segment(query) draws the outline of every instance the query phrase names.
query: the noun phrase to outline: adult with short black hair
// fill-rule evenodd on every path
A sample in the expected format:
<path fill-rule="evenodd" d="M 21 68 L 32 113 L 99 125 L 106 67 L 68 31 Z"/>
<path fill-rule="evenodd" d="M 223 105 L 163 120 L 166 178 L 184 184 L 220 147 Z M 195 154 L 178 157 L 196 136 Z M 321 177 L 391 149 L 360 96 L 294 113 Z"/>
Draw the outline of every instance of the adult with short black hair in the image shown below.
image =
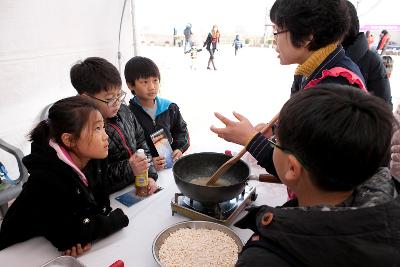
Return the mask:
<path fill-rule="evenodd" d="M 281 65 L 299 64 L 295 72 L 291 90 L 292 95 L 300 91 L 309 89 L 320 83 L 332 83 L 350 85 L 356 90 L 366 90 L 363 77 L 358 67 L 351 59 L 346 56 L 343 47 L 339 44 L 349 28 L 349 14 L 346 0 L 276 0 L 270 11 L 270 18 L 275 28 L 274 33 L 276 44 L 276 48 Z M 242 115 L 234 112 L 234 115 L 240 122 L 232 121 L 218 113 L 214 114 L 227 126 L 223 128 L 217 128 L 211 125 L 211 130 L 225 140 L 246 146 L 247 150 L 257 159 L 259 165 L 265 168 L 269 173 L 276 175 L 272 159 L 273 148 L 267 146 L 267 137 L 258 132 L 261 127 L 255 127 Z"/>

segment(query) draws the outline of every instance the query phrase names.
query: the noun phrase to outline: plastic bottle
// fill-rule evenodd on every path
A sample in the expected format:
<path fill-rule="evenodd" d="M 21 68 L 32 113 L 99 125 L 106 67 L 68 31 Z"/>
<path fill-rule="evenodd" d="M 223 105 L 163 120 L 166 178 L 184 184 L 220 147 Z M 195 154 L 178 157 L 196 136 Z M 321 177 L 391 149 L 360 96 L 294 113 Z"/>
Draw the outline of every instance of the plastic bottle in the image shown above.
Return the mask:
<path fill-rule="evenodd" d="M 136 194 L 139 196 L 147 196 L 148 194 L 148 183 L 149 185 L 148 176 L 148 172 L 147 170 L 142 173 L 135 176 L 135 180 Z M 136 155 L 141 158 L 147 158 L 147 157 L 143 149 L 139 149 L 136 151 Z"/>

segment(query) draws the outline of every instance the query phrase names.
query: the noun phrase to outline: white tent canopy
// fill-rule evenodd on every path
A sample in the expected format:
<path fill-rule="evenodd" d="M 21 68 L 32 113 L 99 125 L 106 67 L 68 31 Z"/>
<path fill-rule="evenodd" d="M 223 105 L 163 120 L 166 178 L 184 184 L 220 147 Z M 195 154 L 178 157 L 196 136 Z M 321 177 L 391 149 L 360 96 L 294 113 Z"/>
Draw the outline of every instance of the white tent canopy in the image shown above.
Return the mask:
<path fill-rule="evenodd" d="M 118 66 L 118 44 L 119 28 L 124 1 L 93 0 L 81 1 L 76 0 L 64 1 L 41 0 L 35 1 L 22 0 L 18 1 L 5 0 L 0 3 L 0 30 L 1 34 L 0 51 L 0 65 L 1 99 L 0 110 L 1 118 L 0 137 L 20 148 L 25 152 L 29 152 L 29 145 L 26 140 L 26 133 L 37 123 L 41 112 L 46 105 L 64 97 L 76 94 L 69 80 L 69 70 L 72 64 L 78 60 L 91 56 L 98 56 L 103 57 Z M 128 59 L 133 55 L 132 42 L 132 22 L 130 14 L 130 3 L 128 0 L 122 24 L 121 46 L 122 60 Z"/>

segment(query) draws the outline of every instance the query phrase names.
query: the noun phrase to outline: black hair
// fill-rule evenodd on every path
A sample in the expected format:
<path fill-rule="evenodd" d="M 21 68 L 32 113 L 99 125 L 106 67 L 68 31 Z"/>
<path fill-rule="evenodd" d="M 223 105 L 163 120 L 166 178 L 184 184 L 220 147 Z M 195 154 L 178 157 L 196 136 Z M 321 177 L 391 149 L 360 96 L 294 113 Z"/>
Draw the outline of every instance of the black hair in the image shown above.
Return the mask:
<path fill-rule="evenodd" d="M 289 31 L 292 43 L 296 47 L 301 47 L 311 34 L 314 37 L 308 45 L 309 51 L 314 51 L 333 43 L 341 41 L 343 36 L 347 33 L 349 26 L 349 18 L 348 9 L 345 0 L 276 0 L 270 11 L 270 20 L 276 25 L 281 28 Z"/>
<path fill-rule="evenodd" d="M 354 42 L 355 39 L 359 32 L 360 24 L 359 26 L 359 21 L 356 8 L 355 7 L 350 1 L 346 1 L 348 8 L 350 19 L 350 26 L 348 31 L 344 38 L 342 43 L 344 47 L 346 47 Z"/>
<path fill-rule="evenodd" d="M 70 77 L 72 85 L 76 89 L 79 94 L 87 93 L 91 95 L 99 93 L 103 91 L 107 91 L 116 87 L 122 87 L 122 81 L 119 73 L 116 67 L 105 59 L 97 57 L 89 57 L 83 61 L 79 61 L 73 65 L 70 71 Z"/>
<path fill-rule="evenodd" d="M 65 147 L 61 139 L 61 135 L 64 133 L 70 133 L 76 141 L 78 140 L 83 129 L 87 123 L 93 111 L 97 111 L 96 104 L 88 97 L 78 95 L 62 99 L 54 103 L 49 110 L 48 119 L 40 122 L 29 134 L 29 140 L 41 144 L 47 144 L 51 138 L 60 145 Z"/>
<path fill-rule="evenodd" d="M 370 35 L 372 35 L 370 31 L 369 30 L 365 32 L 365 35 L 367 39 Z"/>
<path fill-rule="evenodd" d="M 317 187 L 326 191 L 346 191 L 351 190 L 372 176 L 382 164 L 390 148 L 394 118 L 392 113 L 382 99 L 368 94 L 354 87 L 335 84 L 320 84 L 308 90 L 299 92 L 286 102 L 281 111 L 277 135 L 281 146 L 294 155 L 308 172 L 312 183 Z"/>
<path fill-rule="evenodd" d="M 381 31 L 381 34 L 385 35 L 388 34 L 388 31 L 385 29 Z"/>
<path fill-rule="evenodd" d="M 143 78 L 156 77 L 160 80 L 161 80 L 160 73 L 158 66 L 150 59 L 145 57 L 137 56 L 135 56 L 128 61 L 125 66 L 124 73 L 126 82 L 132 85 L 134 85 L 136 80 Z"/>

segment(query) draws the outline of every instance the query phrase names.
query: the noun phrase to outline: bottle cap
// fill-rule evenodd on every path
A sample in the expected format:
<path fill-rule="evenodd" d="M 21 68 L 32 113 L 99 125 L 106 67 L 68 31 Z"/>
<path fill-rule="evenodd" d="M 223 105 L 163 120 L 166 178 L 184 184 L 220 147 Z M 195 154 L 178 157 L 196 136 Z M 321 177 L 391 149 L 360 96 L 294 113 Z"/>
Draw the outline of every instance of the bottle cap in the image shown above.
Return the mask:
<path fill-rule="evenodd" d="M 139 149 L 135 152 L 138 154 L 142 154 L 145 155 L 145 153 L 143 149 Z"/>

